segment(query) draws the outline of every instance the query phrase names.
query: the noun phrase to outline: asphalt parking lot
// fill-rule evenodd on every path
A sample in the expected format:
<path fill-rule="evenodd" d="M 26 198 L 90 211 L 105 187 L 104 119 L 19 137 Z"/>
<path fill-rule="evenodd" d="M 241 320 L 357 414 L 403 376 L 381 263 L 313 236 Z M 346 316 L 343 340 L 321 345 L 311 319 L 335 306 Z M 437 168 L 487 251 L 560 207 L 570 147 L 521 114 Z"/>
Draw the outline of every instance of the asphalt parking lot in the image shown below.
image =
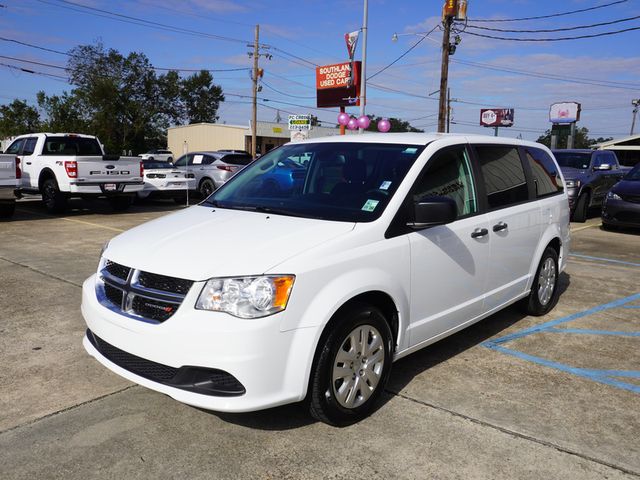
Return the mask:
<path fill-rule="evenodd" d="M 85 327 L 79 308 L 82 281 L 95 271 L 102 244 L 121 231 L 181 208 L 173 203 L 159 201 L 136 205 L 127 213 L 111 214 L 106 204 L 73 201 L 66 216 L 49 216 L 37 200 L 22 200 L 13 219 L 0 225 L 0 479 L 170 478 L 349 479 L 379 478 L 458 479 L 486 478 L 533 479 L 611 479 L 640 477 L 640 239 L 639 233 L 602 231 L 598 217 L 572 226 L 572 250 L 561 283 L 562 293 L 557 307 L 545 317 L 527 317 L 512 307 L 395 364 L 383 404 L 373 416 L 358 424 L 340 430 L 313 421 L 301 406 L 295 405 L 249 414 L 219 414 L 198 410 L 131 383 L 109 372 L 84 352 L 81 342 Z"/>

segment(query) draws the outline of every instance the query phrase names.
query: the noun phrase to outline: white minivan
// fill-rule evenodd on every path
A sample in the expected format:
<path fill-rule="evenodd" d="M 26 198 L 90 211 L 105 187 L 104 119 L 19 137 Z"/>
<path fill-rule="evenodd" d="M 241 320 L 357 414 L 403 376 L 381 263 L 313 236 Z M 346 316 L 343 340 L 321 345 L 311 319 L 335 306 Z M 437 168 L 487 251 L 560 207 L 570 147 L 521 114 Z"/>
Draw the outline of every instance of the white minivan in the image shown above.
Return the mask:
<path fill-rule="evenodd" d="M 485 136 L 401 133 L 329 137 L 284 145 L 257 159 L 200 204 L 134 228 L 112 239 L 103 250 L 97 272 L 84 282 L 82 311 L 88 327 L 83 344 L 88 352 L 109 369 L 130 380 L 194 406 L 223 412 L 245 412 L 306 400 L 313 417 L 333 425 L 348 425 L 371 413 L 389 378 L 392 362 L 429 345 L 518 301 L 530 315 L 546 315 L 558 300 L 558 275 L 564 268 L 569 247 L 569 208 L 562 175 L 549 149 L 537 143 Z"/>

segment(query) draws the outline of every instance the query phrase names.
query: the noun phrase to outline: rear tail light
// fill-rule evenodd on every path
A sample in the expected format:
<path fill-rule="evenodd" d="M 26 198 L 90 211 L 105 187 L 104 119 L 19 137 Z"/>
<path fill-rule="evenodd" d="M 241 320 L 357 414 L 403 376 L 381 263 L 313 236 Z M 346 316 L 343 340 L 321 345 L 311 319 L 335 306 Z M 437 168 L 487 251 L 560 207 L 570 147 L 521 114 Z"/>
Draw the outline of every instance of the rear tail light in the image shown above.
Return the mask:
<path fill-rule="evenodd" d="M 142 161 L 140 161 L 140 177 L 144 178 L 144 165 Z"/>
<path fill-rule="evenodd" d="M 65 161 L 64 164 L 66 172 L 69 178 L 77 178 L 78 174 L 77 166 L 77 162 L 75 161 Z"/>
<path fill-rule="evenodd" d="M 16 179 L 21 179 L 22 175 L 22 172 L 20 166 L 20 159 L 17 157 L 16 156 L 15 163 L 15 169 Z"/>
<path fill-rule="evenodd" d="M 229 166 L 225 165 L 219 165 L 215 167 L 219 168 L 218 169 L 230 172 L 232 172 L 236 170 L 236 167 Z"/>

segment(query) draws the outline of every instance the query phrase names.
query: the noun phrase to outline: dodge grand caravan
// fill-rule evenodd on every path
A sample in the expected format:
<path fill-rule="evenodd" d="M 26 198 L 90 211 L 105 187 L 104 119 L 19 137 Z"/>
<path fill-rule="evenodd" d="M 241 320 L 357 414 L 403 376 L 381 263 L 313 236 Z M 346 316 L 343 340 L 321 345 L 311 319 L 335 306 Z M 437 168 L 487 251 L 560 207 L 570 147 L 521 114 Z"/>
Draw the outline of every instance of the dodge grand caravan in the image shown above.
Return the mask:
<path fill-rule="evenodd" d="M 393 363 L 518 301 L 529 315 L 546 315 L 558 301 L 558 275 L 564 268 L 569 245 L 569 208 L 562 175 L 549 149 L 539 144 L 495 137 L 406 133 L 402 134 L 371 134 L 316 139 L 282 146 L 261 157 L 198 205 L 133 228 L 111 240 L 103 250 L 96 273 L 84 282 L 82 312 L 88 327 L 83 343 L 87 351 L 106 367 L 125 378 L 194 406 L 224 412 L 245 412 L 305 400 L 313 417 L 336 426 L 354 423 L 371 412 L 386 385 Z M 266 183 L 274 169 L 288 163 L 297 165 L 292 188 L 278 189 Z"/>

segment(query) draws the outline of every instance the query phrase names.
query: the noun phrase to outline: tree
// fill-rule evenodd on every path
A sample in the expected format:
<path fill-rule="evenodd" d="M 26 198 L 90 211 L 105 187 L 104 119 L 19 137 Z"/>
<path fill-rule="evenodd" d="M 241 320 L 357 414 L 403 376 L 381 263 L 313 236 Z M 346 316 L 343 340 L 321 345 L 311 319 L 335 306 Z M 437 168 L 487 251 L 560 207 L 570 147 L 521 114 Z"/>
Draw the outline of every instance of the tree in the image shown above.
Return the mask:
<path fill-rule="evenodd" d="M 22 134 L 37 132 L 40 128 L 40 117 L 38 111 L 33 107 L 28 105 L 26 101 L 15 99 L 11 104 L 0 106 L 0 137 L 10 137 Z"/>
<path fill-rule="evenodd" d="M 388 119 L 391 125 L 389 132 L 422 132 L 425 131 L 411 126 L 409 122 L 398 119 L 392 117 Z M 372 115 L 368 115 L 371 121 L 370 126 L 365 130 L 370 131 L 378 131 L 377 125 L 380 120 L 382 120 L 382 117 L 375 117 Z"/>
<path fill-rule="evenodd" d="M 46 113 L 46 120 L 42 122 L 42 130 L 54 132 L 72 132 L 76 133 L 89 131 L 91 120 L 86 114 L 80 101 L 77 96 L 66 92 L 59 96 L 55 95 L 49 97 L 41 90 L 37 95 L 38 105 Z"/>
<path fill-rule="evenodd" d="M 180 85 L 180 97 L 184 107 L 184 117 L 188 124 L 199 123 L 213 123 L 218 119 L 217 112 L 220 102 L 224 101 L 224 96 L 221 88 L 213 83 L 213 78 L 210 72 L 206 70 L 201 71 L 183 79 Z"/>
<path fill-rule="evenodd" d="M 588 135 L 589 131 L 586 127 L 580 127 L 575 129 L 575 137 L 573 143 L 573 148 L 580 149 L 585 149 L 590 148 L 596 144 L 613 139 L 611 138 L 604 138 L 600 137 L 596 139 L 590 139 Z M 566 148 L 570 131 L 568 127 L 558 129 L 558 133 L 557 148 Z M 536 140 L 537 142 L 545 145 L 550 148 L 551 146 L 551 131 L 549 128 L 545 133 Z"/>

